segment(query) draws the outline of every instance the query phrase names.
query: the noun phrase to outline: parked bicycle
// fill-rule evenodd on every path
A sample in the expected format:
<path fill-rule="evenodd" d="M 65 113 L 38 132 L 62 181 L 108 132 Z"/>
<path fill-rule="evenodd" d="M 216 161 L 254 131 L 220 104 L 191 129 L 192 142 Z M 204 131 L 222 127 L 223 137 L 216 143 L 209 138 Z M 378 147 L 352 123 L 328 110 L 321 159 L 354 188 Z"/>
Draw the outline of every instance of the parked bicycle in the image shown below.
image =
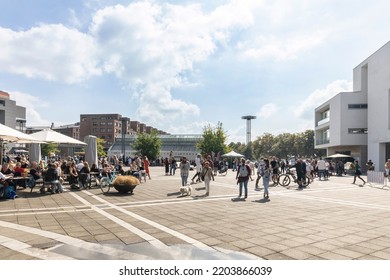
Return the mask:
<path fill-rule="evenodd" d="M 116 175 L 112 173 L 111 176 L 112 177 L 106 176 L 102 177 L 100 181 L 100 188 L 103 193 L 108 193 L 110 189 L 111 185 L 112 187 L 112 182 L 115 180 L 116 176 Z"/>
<path fill-rule="evenodd" d="M 299 183 L 296 175 L 295 172 L 289 169 L 287 169 L 285 174 L 283 174 L 279 175 L 278 183 L 282 186 L 288 188 L 289 190 L 290 186 L 290 184 L 293 180 L 293 182 L 298 184 Z M 303 187 L 308 187 L 311 182 L 312 182 L 312 178 L 310 176 L 306 175 L 306 177 L 302 184 Z"/>

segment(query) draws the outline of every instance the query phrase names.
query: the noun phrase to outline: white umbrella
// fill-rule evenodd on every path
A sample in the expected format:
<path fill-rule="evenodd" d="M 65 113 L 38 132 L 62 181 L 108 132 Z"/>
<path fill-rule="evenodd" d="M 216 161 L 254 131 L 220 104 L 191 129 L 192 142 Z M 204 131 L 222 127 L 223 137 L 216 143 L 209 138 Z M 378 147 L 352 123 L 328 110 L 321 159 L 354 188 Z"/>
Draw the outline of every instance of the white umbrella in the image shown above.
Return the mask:
<path fill-rule="evenodd" d="M 342 158 L 351 157 L 351 155 L 348 155 L 337 153 L 326 157 L 327 158 Z"/>
<path fill-rule="evenodd" d="M 228 153 L 222 155 L 222 157 L 243 157 L 245 156 L 234 151 L 232 151 Z"/>
<path fill-rule="evenodd" d="M 50 129 L 45 129 L 43 130 L 35 133 L 29 134 L 33 137 L 40 140 L 50 143 L 67 144 L 80 145 L 86 146 L 87 144 L 74 138 L 68 136 Z"/>
<path fill-rule="evenodd" d="M 0 141 L 3 142 L 8 142 L 29 143 L 38 143 L 43 142 L 30 135 L 21 132 L 15 129 L 9 127 L 2 124 L 0 124 Z"/>

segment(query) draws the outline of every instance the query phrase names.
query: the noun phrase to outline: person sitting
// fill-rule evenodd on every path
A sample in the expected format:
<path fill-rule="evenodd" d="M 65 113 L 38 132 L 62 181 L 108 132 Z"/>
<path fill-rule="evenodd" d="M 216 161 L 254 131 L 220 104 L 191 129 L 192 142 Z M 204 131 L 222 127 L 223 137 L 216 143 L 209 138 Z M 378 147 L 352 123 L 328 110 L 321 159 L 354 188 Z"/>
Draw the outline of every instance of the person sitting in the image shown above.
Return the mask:
<path fill-rule="evenodd" d="M 72 161 L 69 168 L 69 183 L 71 186 L 71 188 L 75 188 L 78 189 L 78 174 L 75 162 L 73 161 Z"/>
<path fill-rule="evenodd" d="M 52 187 L 51 188 L 51 192 L 54 193 L 54 192 L 61 193 L 63 192 L 63 188 L 62 185 L 59 180 L 59 175 L 55 164 L 53 163 L 49 163 L 48 166 L 48 168 L 45 173 L 44 177 L 44 181 L 50 183 Z"/>
<path fill-rule="evenodd" d="M 136 162 L 137 161 L 132 161 L 131 166 L 130 164 L 130 169 L 131 175 L 138 178 L 139 180 L 140 178 L 140 171 L 138 166 Z"/>
<path fill-rule="evenodd" d="M 90 179 L 90 170 L 88 162 L 83 162 L 83 166 L 79 171 L 79 186 L 82 188 L 87 188 L 87 183 Z"/>
<path fill-rule="evenodd" d="M 35 187 L 36 182 L 39 181 L 43 181 L 41 172 L 38 169 L 38 163 L 34 161 L 35 162 L 32 162 L 30 170 L 30 179 L 31 179 L 28 184 L 29 187 L 31 188 Z M 41 191 L 44 191 L 44 189 L 42 185 Z"/>
<path fill-rule="evenodd" d="M 90 175 L 92 178 L 90 179 L 95 178 L 96 183 L 96 187 L 99 183 L 99 181 L 101 177 L 100 170 L 98 167 L 99 166 L 95 163 L 93 163 L 90 169 Z M 91 174 L 92 173 L 94 174 Z"/>
<path fill-rule="evenodd" d="M 112 178 L 112 170 L 111 166 L 107 163 L 105 163 L 103 164 L 102 177 L 108 177 L 110 181 Z"/>
<path fill-rule="evenodd" d="M 17 197 L 15 189 L 13 185 L 7 180 L 10 179 L 14 176 L 12 174 L 6 175 L 1 172 L 0 173 L 0 198 L 10 199 L 14 199 Z"/>

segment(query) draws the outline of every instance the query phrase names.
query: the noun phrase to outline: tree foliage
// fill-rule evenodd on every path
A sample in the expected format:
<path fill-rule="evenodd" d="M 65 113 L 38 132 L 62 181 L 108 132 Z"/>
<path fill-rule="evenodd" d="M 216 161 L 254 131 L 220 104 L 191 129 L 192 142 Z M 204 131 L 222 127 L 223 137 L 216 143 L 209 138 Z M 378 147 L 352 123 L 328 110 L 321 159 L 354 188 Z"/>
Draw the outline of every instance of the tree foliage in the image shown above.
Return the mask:
<path fill-rule="evenodd" d="M 275 156 L 279 158 L 283 158 L 286 159 L 293 156 L 298 157 L 311 157 L 325 155 L 325 150 L 316 150 L 314 147 L 314 130 L 306 130 L 305 132 L 299 133 L 283 133 L 275 136 L 269 133 L 266 133 L 261 136 L 257 137 L 252 143 L 252 148 L 253 154 L 256 159 L 263 157 Z"/>
<path fill-rule="evenodd" d="M 138 154 L 149 157 L 148 158 L 148 159 L 153 160 L 157 159 L 159 157 L 162 144 L 162 143 L 161 139 L 157 136 L 157 133 L 153 131 L 153 132 L 149 134 L 145 133 L 139 133 L 136 138 L 134 143 L 133 143 L 132 147 Z"/>
<path fill-rule="evenodd" d="M 210 155 L 214 153 L 215 155 L 219 153 L 223 154 L 228 151 L 228 147 L 225 143 L 227 140 L 227 133 L 223 130 L 222 123 L 219 121 L 216 127 L 212 127 L 210 124 L 204 127 L 203 130 L 202 138 L 197 144 L 197 149 L 201 151 L 202 154 L 208 154 Z"/>
<path fill-rule="evenodd" d="M 98 157 L 105 157 L 107 155 L 104 149 L 105 142 L 106 142 L 105 140 L 101 138 L 97 138 L 96 143 L 97 147 L 97 151 Z"/>
<path fill-rule="evenodd" d="M 51 153 L 56 154 L 61 151 L 58 148 L 58 144 L 53 143 L 49 143 L 47 144 L 41 144 L 41 155 L 44 156 L 49 156 Z"/>

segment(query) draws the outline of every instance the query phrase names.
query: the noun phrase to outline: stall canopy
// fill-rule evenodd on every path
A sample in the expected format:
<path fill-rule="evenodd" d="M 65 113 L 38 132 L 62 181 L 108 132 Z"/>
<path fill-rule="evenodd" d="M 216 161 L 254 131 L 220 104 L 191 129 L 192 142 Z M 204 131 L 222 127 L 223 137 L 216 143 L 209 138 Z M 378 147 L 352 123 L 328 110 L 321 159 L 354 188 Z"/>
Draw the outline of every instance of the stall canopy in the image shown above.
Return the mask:
<path fill-rule="evenodd" d="M 40 143 L 44 141 L 42 141 L 30 135 L 21 132 L 15 129 L 9 127 L 2 124 L 0 124 L 0 148 L 2 153 L 3 151 L 3 144 L 4 142 L 23 143 Z M 3 159 L 3 158 L 3 154 L 1 157 L 1 164 Z"/>
<path fill-rule="evenodd" d="M 348 155 L 337 153 L 326 157 L 327 158 L 348 158 L 352 156 L 350 155 Z"/>
<path fill-rule="evenodd" d="M 0 141 L 2 142 L 6 142 L 27 143 L 38 143 L 43 142 L 31 135 L 26 134 L 15 129 L 9 127 L 2 124 L 0 124 Z"/>
<path fill-rule="evenodd" d="M 228 153 L 222 155 L 222 157 L 243 157 L 245 156 L 234 151 L 232 151 Z"/>
<path fill-rule="evenodd" d="M 86 146 L 87 144 L 74 138 L 68 136 L 50 129 L 44 129 L 44 130 L 34 133 L 30 135 L 35 138 L 43 141 L 49 143 L 67 144 L 78 145 Z"/>

